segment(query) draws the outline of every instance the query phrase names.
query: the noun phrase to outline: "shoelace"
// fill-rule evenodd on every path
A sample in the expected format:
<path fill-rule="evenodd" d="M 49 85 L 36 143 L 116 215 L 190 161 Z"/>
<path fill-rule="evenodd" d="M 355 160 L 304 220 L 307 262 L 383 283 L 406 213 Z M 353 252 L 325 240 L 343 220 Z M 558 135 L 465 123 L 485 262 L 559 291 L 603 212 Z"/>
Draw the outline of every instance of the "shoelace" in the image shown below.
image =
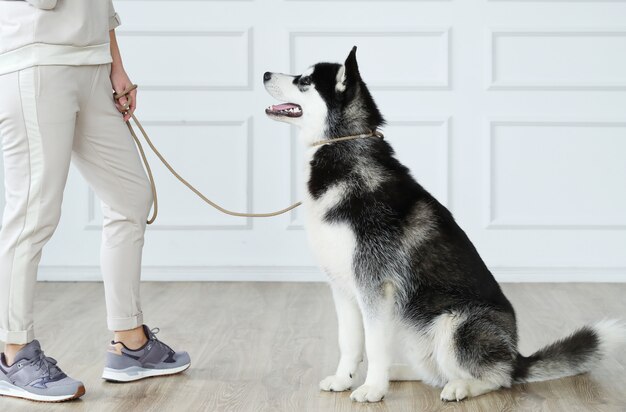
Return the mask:
<path fill-rule="evenodd" d="M 150 330 L 150 340 L 154 341 L 154 342 L 159 344 L 163 347 L 167 349 L 168 351 L 173 352 L 173 349 L 163 342 L 159 340 L 156 336 L 160 331 L 160 328 L 157 327 Z"/>
<path fill-rule="evenodd" d="M 46 357 L 43 351 L 38 351 L 35 357 L 27 363 L 37 367 L 37 370 L 41 370 L 45 368 L 45 372 L 50 378 L 54 378 L 58 374 L 63 372 L 56 366 L 57 362 L 56 360 L 50 357 Z"/>

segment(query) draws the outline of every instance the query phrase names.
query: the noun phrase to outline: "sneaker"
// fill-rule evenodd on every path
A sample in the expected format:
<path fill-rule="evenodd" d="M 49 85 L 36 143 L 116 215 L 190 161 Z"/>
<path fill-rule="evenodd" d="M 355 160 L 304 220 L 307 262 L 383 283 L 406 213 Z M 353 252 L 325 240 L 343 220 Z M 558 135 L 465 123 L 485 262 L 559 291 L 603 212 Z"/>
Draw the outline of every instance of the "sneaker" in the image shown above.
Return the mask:
<path fill-rule="evenodd" d="M 102 378 L 108 381 L 119 382 L 128 382 L 156 376 L 172 375 L 185 371 L 190 365 L 190 358 L 187 352 L 176 352 L 164 343 L 157 339 L 158 328 L 150 330 L 145 324 L 142 328 L 149 341 L 140 348 L 135 350 L 128 349 L 123 343 L 112 341 L 107 353 L 106 362 Z"/>
<path fill-rule="evenodd" d="M 7 366 L 4 353 L 0 358 L 0 395 L 27 399 L 35 401 L 48 402 L 61 402 L 79 398 L 85 394 L 85 388 L 82 382 L 69 378 L 56 364 L 56 360 L 45 356 L 38 341 L 34 340 L 28 344 L 16 354 L 15 361 L 11 367 Z"/>

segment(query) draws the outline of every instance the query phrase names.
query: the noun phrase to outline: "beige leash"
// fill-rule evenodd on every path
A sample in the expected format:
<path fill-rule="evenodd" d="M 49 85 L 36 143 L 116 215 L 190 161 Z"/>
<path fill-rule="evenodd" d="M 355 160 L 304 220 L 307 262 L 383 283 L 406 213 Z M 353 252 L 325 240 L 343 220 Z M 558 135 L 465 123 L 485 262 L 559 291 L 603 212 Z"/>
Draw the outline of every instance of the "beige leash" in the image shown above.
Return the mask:
<path fill-rule="evenodd" d="M 193 192 L 201 199 L 212 207 L 225 214 L 238 217 L 251 217 L 256 218 L 277 216 L 288 212 L 300 206 L 303 202 L 297 202 L 286 208 L 274 212 L 264 213 L 249 213 L 235 212 L 224 208 L 209 199 L 179 174 L 175 170 L 158 150 L 148 136 L 143 127 L 135 115 L 131 113 L 131 117 L 139 129 L 150 148 L 168 170 L 183 184 Z M 154 178 L 143 147 L 132 126 L 129 119 L 126 124 L 137 146 L 148 175 L 154 200 L 152 216 L 147 220 L 147 224 L 152 224 L 156 219 L 158 212 L 158 203 L 157 192 Z M 355 135 L 315 142 L 310 146 L 317 146 L 342 141 L 370 137 L 376 137 L 383 138 L 384 136 L 379 131 L 373 131 L 367 134 Z M 137 85 L 133 85 L 124 91 L 114 95 L 114 99 L 117 100 L 122 97 L 126 96 L 128 100 L 124 106 L 125 110 L 129 108 L 132 97 L 129 93 L 137 88 Z"/>
<path fill-rule="evenodd" d="M 361 134 L 336 138 L 317 141 L 310 144 L 311 147 L 319 146 L 339 142 L 363 138 L 377 137 L 382 139 L 385 136 L 381 132 L 377 130 L 373 130 L 368 133 Z"/>

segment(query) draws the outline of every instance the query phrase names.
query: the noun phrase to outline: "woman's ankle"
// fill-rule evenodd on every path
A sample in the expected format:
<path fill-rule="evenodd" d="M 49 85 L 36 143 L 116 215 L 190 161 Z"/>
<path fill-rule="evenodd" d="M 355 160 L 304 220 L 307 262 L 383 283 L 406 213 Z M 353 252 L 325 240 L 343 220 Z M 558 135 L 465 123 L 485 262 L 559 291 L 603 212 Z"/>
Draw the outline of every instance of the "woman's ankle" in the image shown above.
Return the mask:
<path fill-rule="evenodd" d="M 114 341 L 123 343 L 127 348 L 132 350 L 141 348 L 148 340 L 143 329 L 143 326 L 140 326 L 134 329 L 122 331 L 115 331 L 114 336 Z"/>
<path fill-rule="evenodd" d="M 15 357 L 20 350 L 26 346 L 26 344 L 5 344 L 4 353 L 4 359 L 6 363 L 7 366 L 12 366 L 15 361 Z"/>

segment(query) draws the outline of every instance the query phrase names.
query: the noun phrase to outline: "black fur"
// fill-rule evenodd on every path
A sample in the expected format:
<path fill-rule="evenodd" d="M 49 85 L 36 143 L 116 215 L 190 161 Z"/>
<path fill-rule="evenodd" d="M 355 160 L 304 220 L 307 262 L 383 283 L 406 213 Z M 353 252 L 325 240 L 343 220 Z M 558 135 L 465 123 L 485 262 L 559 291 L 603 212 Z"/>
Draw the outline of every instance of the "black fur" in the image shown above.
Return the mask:
<path fill-rule="evenodd" d="M 541 366 L 545 379 L 555 378 L 550 373 L 551 368 L 557 371 L 554 375 L 558 375 L 558 371 L 565 369 L 582 373 L 586 371 L 590 360 L 599 360 L 600 354 L 600 338 L 595 330 L 589 327 L 583 327 L 569 336 L 551 344 L 541 349 L 528 357 L 517 354 L 513 376 L 514 382 L 526 382 L 532 375 L 532 367 Z"/>

